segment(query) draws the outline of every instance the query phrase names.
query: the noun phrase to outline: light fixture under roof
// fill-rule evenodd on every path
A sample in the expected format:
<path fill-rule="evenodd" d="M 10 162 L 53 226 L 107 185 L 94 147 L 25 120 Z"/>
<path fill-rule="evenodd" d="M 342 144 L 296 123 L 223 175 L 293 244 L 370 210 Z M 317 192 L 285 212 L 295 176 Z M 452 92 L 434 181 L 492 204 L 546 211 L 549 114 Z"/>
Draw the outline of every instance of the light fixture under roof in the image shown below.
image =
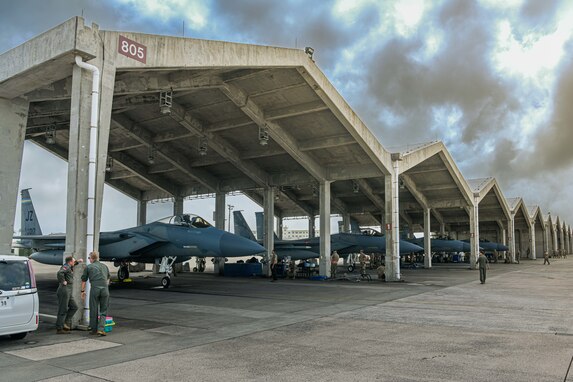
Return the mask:
<path fill-rule="evenodd" d="M 106 162 L 106 166 L 105 171 L 107 172 L 111 172 L 113 168 L 113 158 L 110 156 L 108 156 Z"/>
<path fill-rule="evenodd" d="M 172 104 L 172 93 L 173 95 L 172 89 L 168 91 L 160 92 L 159 107 L 160 105 L 160 113 L 166 115 L 171 114 Z"/>
<path fill-rule="evenodd" d="M 264 146 L 268 145 L 269 138 L 269 134 L 267 126 L 259 126 L 259 132 L 258 136 L 259 140 L 259 144 L 262 146 Z"/>
<path fill-rule="evenodd" d="M 156 151 L 154 146 L 149 146 L 148 155 L 148 156 L 147 160 L 150 165 L 153 165 L 155 162 L 155 151 Z"/>
<path fill-rule="evenodd" d="M 54 123 L 46 128 L 45 135 L 45 139 L 47 144 L 51 145 L 55 144 L 56 132 L 56 126 Z"/>
<path fill-rule="evenodd" d="M 360 187 L 358 183 L 354 181 L 352 183 L 353 193 L 358 193 L 360 189 Z"/>
<path fill-rule="evenodd" d="M 207 155 L 208 147 L 207 139 L 205 138 L 201 138 L 200 140 L 199 147 L 198 151 L 200 156 L 205 156 Z"/>

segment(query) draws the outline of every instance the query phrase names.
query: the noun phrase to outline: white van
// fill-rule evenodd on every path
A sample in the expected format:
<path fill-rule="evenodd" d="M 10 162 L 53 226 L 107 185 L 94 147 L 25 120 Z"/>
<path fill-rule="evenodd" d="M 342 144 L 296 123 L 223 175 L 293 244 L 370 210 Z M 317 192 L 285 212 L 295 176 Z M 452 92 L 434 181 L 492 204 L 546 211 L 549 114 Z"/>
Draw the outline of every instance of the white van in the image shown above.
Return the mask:
<path fill-rule="evenodd" d="M 38 329 L 39 315 L 39 306 L 38 295 L 35 278 L 31 262 L 28 258 L 11 255 L 0 255 L 0 335 L 9 335 L 15 339 L 21 339 L 25 337 L 28 332 Z"/>

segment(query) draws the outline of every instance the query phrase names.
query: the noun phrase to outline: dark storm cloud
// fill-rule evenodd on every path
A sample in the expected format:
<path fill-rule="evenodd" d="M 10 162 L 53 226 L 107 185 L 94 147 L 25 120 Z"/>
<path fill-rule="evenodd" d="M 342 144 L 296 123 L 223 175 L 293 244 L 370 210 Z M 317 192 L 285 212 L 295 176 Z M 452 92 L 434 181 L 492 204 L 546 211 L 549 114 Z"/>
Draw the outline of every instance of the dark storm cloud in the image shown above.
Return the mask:
<path fill-rule="evenodd" d="M 538 32 L 548 33 L 554 28 L 559 6 L 563 3 L 558 0 L 526 0 L 522 5 L 519 11 L 520 21 L 518 30 L 522 31 L 527 30 L 534 30 Z"/>
<path fill-rule="evenodd" d="M 513 96 L 515 84 L 501 77 L 494 72 L 490 58 L 494 41 L 493 15 L 471 2 L 450 1 L 426 14 L 414 36 L 405 38 L 396 36 L 379 48 L 370 59 L 368 69 L 371 79 L 368 90 L 382 108 L 387 108 L 401 117 L 403 122 L 395 126 L 400 138 L 389 129 L 383 131 L 401 140 L 434 140 L 436 130 L 430 130 L 435 124 L 432 111 L 437 108 L 458 108 L 462 114 L 458 123 L 459 141 L 448 143 L 474 145 L 486 135 L 493 133 L 507 122 L 510 115 L 519 111 L 520 107 L 519 101 Z M 424 55 L 425 44 L 424 40 L 428 35 L 437 33 L 443 38 L 437 52 L 426 61 L 419 58 Z M 438 127 L 438 131 L 446 132 Z"/>
<path fill-rule="evenodd" d="M 272 2 L 263 0 L 236 1 L 230 0 L 219 0 L 213 2 L 212 14 L 217 15 L 217 26 L 233 36 L 235 41 L 239 35 L 245 41 L 289 47 L 297 46 L 300 50 L 306 46 L 312 46 L 315 50 L 315 58 L 320 67 L 328 70 L 337 62 L 341 49 L 351 46 L 358 39 L 370 29 L 378 24 L 378 13 L 373 6 L 364 7 L 360 12 L 352 24 L 342 24 L 332 13 L 333 3 L 329 1 L 309 2 L 299 0 L 293 1 Z"/>
<path fill-rule="evenodd" d="M 573 152 L 572 148 L 573 140 L 573 128 L 572 124 L 573 118 L 573 72 L 573 54 L 569 53 L 562 62 L 556 84 L 553 100 L 554 105 L 551 118 L 547 126 L 539 131 L 534 145 L 535 151 L 531 159 L 531 166 L 538 171 L 552 171 L 558 169 L 562 169 L 569 167 L 573 164 Z M 566 52 L 570 52 L 573 47 L 573 40 L 570 40 L 564 50 Z"/>

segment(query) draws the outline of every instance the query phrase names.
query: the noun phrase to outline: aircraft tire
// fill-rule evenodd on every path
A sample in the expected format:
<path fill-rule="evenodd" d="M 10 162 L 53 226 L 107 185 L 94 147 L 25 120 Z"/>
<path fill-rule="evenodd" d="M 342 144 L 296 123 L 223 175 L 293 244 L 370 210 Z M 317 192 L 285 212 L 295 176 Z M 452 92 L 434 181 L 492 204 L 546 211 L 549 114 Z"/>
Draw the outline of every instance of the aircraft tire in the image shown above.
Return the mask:
<path fill-rule="evenodd" d="M 352 273 L 355 269 L 355 268 L 354 264 L 351 264 L 347 266 L 347 269 L 349 273 Z"/>
<path fill-rule="evenodd" d="M 129 278 L 129 269 L 125 266 L 120 266 L 118 270 L 118 275 L 117 273 L 118 278 L 120 281 L 124 281 L 125 279 Z"/>
<path fill-rule="evenodd" d="M 168 276 L 164 276 L 161 281 L 161 286 L 162 284 L 163 288 L 168 288 L 170 285 L 170 277 Z"/>
<path fill-rule="evenodd" d="M 193 272 L 198 272 L 198 268 L 196 267 L 194 267 L 193 270 Z"/>

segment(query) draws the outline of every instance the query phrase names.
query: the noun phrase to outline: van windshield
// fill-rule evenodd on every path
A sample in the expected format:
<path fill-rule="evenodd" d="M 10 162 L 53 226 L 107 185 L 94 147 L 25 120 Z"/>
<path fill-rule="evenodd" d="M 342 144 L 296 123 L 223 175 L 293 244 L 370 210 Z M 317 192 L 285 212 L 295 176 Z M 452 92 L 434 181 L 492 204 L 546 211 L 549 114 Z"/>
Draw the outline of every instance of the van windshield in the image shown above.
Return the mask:
<path fill-rule="evenodd" d="M 32 288 L 30 273 L 27 261 L 22 261 L 0 260 L 0 290 L 9 291 L 28 289 Z"/>

